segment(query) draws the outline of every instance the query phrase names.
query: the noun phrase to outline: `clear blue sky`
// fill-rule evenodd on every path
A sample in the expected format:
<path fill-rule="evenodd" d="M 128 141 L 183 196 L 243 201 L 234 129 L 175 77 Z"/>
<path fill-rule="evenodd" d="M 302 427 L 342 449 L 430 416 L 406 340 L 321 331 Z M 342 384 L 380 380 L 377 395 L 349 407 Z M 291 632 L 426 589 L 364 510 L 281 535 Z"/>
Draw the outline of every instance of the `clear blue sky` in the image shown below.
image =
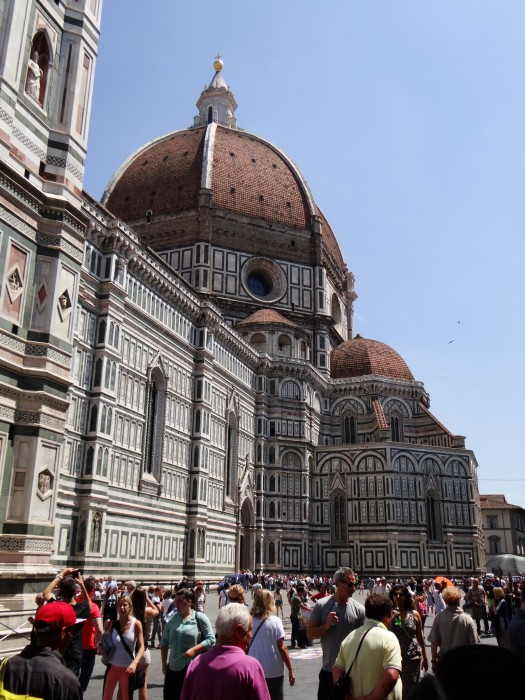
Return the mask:
<path fill-rule="evenodd" d="M 524 361 L 525 240 L 524 236 L 525 102 L 525 2 L 501 0 L 358 0 L 284 0 L 181 3 L 165 0 L 151 2 L 104 0 L 101 42 L 96 74 L 85 188 L 99 198 L 113 172 L 138 147 L 157 136 L 192 125 L 200 92 L 213 75 L 212 60 L 219 51 L 225 63 L 223 74 L 238 101 L 238 125 L 277 144 L 299 165 L 336 235 L 349 268 L 356 275 L 355 333 L 390 344 L 403 356 L 417 380 L 423 381 L 431 398 L 431 411 L 454 433 L 467 436 L 467 446 L 477 454 L 481 493 L 505 493 L 508 501 L 525 507 L 521 405 L 525 396 Z"/>

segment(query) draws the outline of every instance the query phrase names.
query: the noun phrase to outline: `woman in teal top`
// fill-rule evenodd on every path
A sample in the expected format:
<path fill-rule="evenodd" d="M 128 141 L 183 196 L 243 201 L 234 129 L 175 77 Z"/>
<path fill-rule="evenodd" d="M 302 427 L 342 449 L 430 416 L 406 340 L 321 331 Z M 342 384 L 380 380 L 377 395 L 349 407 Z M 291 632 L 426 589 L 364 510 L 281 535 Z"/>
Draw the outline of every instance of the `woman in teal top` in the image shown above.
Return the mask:
<path fill-rule="evenodd" d="M 215 639 L 210 621 L 204 613 L 196 612 L 191 608 L 193 597 L 191 590 L 185 588 L 178 591 L 176 597 L 176 607 L 177 611 L 165 626 L 160 645 L 161 651 L 162 669 L 165 677 L 164 686 L 164 700 L 179 700 L 187 668 L 191 660 L 196 656 L 214 645 Z M 168 648 L 170 651 L 168 664 Z"/>

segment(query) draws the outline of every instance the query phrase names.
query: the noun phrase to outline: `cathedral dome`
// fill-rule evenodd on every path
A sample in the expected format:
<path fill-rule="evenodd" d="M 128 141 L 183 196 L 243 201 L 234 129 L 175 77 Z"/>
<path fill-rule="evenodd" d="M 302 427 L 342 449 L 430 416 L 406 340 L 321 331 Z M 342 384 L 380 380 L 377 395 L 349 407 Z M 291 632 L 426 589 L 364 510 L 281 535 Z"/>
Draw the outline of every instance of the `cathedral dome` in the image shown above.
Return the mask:
<path fill-rule="evenodd" d="M 133 154 L 116 174 L 104 196 L 104 204 L 114 214 L 128 223 L 143 221 L 149 209 L 155 219 L 198 207 L 201 189 L 211 189 L 213 207 L 251 217 L 261 218 L 300 229 L 310 228 L 312 214 L 317 214 L 316 208 L 302 175 L 286 156 L 267 141 L 248 133 L 215 124 L 207 127 L 199 127 L 172 133 L 147 144 Z"/>
<path fill-rule="evenodd" d="M 297 240 L 278 244 L 281 249 L 288 247 L 290 256 L 310 262 L 312 249 L 317 245 L 315 234 L 319 232 L 328 258 L 340 274 L 345 274 L 346 266 L 336 239 L 328 223 L 315 202 L 304 177 L 292 160 L 275 145 L 264 139 L 238 128 L 234 113 L 237 106 L 232 94 L 221 73 L 222 65 L 215 62 L 215 76 L 197 101 L 199 112 L 191 128 L 173 132 L 149 142 L 132 154 L 113 176 L 102 198 L 102 203 L 115 215 L 131 226 L 155 250 L 168 250 L 175 239 L 180 243 L 205 238 L 199 213 L 205 210 L 239 221 L 269 228 L 277 235 L 295 236 Z M 275 255 L 275 245 L 269 243 L 268 255 Z M 218 226 L 223 232 L 224 223 Z"/>
<path fill-rule="evenodd" d="M 392 348 L 381 342 L 363 338 L 357 334 L 355 338 L 345 341 L 334 349 L 331 354 L 331 375 L 333 379 L 357 377 L 371 375 L 404 380 L 413 381 L 414 377 L 402 357 Z"/>

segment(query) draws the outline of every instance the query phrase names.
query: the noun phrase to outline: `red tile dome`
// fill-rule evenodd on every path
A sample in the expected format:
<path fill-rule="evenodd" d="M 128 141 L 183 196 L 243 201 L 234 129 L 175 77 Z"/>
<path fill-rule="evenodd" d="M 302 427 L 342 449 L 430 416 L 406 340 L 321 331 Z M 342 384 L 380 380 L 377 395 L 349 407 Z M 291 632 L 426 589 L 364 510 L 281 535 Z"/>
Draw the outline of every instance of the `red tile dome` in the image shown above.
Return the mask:
<path fill-rule="evenodd" d="M 311 214 L 317 212 L 300 172 L 278 149 L 259 137 L 240 131 L 217 125 L 213 132 L 213 147 L 208 152 L 206 141 L 209 129 L 203 127 L 176 132 L 147 144 L 132 155 L 116 174 L 104 195 L 103 202 L 112 213 L 131 225 L 135 222 L 143 222 L 147 211 L 151 211 L 156 219 L 198 207 L 200 190 L 208 179 L 212 195 L 212 207 L 252 217 L 260 218 L 300 229 L 308 229 L 311 224 Z M 211 167 L 204 161 L 207 154 L 212 158 Z"/>
<path fill-rule="evenodd" d="M 247 132 L 213 123 L 171 133 L 145 145 L 132 154 L 112 178 L 102 198 L 102 203 L 116 216 L 128 224 L 155 249 L 168 248 L 174 231 L 184 228 L 183 221 L 197 220 L 203 192 L 210 197 L 205 206 L 229 216 L 238 215 L 240 221 L 269 224 L 277 231 L 308 233 L 311 237 L 310 247 L 304 250 L 304 260 L 311 261 L 311 249 L 315 245 L 313 217 L 319 221 L 326 253 L 342 275 L 347 269 L 337 241 L 326 219 L 314 201 L 305 179 L 295 164 L 278 148 L 266 140 Z"/>
<path fill-rule="evenodd" d="M 335 348 L 331 354 L 331 375 L 333 379 L 357 377 L 372 375 L 404 380 L 414 381 L 414 377 L 404 360 L 394 349 L 379 341 L 362 338 L 359 334 L 352 339 L 347 340 Z"/>

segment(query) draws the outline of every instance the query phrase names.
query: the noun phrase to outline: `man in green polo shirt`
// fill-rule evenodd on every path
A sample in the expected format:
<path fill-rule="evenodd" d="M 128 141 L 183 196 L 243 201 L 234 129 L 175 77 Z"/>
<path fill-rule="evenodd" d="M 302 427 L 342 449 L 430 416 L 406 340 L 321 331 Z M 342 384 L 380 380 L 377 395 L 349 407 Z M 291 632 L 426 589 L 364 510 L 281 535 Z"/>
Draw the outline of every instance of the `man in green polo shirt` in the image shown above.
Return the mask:
<path fill-rule="evenodd" d="M 392 602 L 387 596 L 371 594 L 365 601 L 365 613 L 366 617 L 364 625 L 349 634 L 343 642 L 332 671 L 334 684 L 352 667 L 350 674 L 351 684 L 351 696 L 356 697 L 366 696 L 371 700 L 401 700 L 402 695 L 401 670 L 401 653 L 399 643 L 396 637 L 389 629 L 393 606 Z M 357 651 L 362 640 L 362 646 Z"/>

